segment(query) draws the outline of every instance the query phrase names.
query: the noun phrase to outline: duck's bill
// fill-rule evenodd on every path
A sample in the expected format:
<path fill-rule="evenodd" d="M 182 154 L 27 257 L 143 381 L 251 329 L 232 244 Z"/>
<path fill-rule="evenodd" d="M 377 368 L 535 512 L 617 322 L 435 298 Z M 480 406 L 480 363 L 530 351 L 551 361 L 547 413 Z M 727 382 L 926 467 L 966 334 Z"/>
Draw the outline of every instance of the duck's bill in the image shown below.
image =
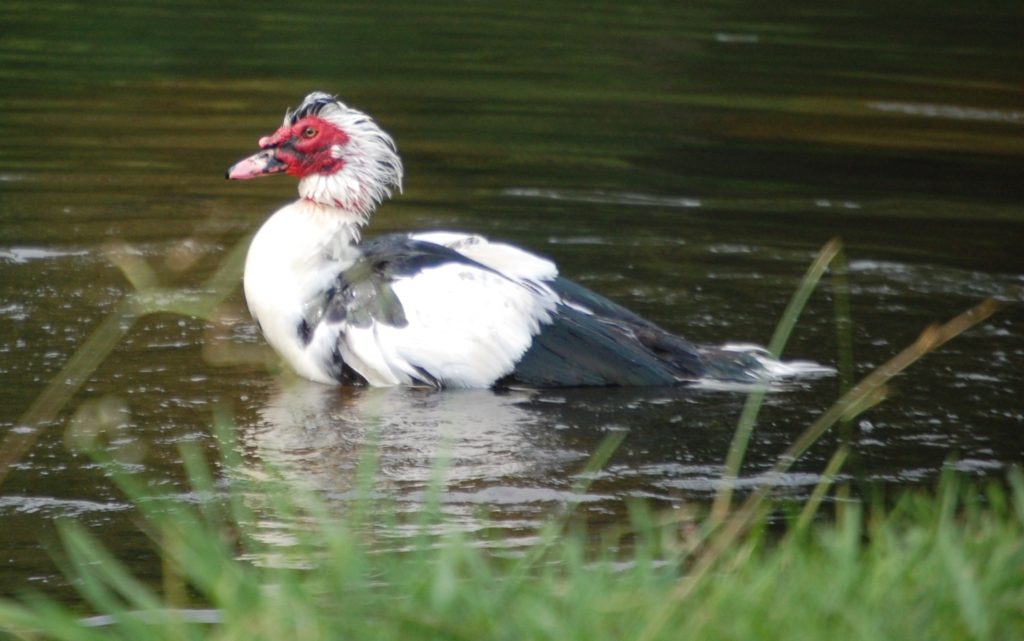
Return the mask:
<path fill-rule="evenodd" d="M 243 180 L 286 172 L 288 165 L 276 157 L 274 149 L 265 149 L 232 165 L 226 172 L 226 179 Z"/>

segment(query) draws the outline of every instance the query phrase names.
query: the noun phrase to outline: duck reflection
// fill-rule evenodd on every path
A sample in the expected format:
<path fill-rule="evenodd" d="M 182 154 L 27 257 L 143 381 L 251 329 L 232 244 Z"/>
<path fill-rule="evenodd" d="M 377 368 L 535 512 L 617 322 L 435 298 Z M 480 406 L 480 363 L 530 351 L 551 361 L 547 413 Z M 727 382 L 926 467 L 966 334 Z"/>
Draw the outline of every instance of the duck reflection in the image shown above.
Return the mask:
<path fill-rule="evenodd" d="M 291 479 L 343 500 L 352 495 L 359 469 L 371 447 L 377 463 L 377 483 L 410 509 L 416 509 L 440 465 L 446 510 L 464 513 L 479 505 L 528 506 L 531 513 L 567 498 L 573 479 L 604 432 L 598 428 L 592 444 L 561 438 L 570 426 L 547 409 L 565 404 L 564 398 L 532 391 L 451 390 L 442 392 L 405 387 L 383 388 L 342 388 L 325 386 L 298 379 L 282 380 L 259 411 L 257 419 L 241 433 L 247 449 Z M 597 501 L 611 497 L 595 494 L 583 499 Z"/>
<path fill-rule="evenodd" d="M 360 466 L 370 452 L 376 456 L 375 488 L 388 496 L 400 511 L 417 512 L 423 507 L 424 493 L 441 469 L 442 510 L 469 525 L 482 510 L 503 524 L 530 527 L 573 496 L 570 488 L 587 461 L 610 431 L 629 431 L 626 439 L 580 500 L 588 518 L 611 521 L 625 516 L 627 499 L 641 499 L 665 507 L 711 498 L 721 482 L 722 466 L 745 395 L 730 391 L 695 389 L 448 390 L 440 391 L 411 388 L 349 388 L 325 386 L 298 379 L 279 379 L 256 414 L 241 431 L 246 449 L 293 480 L 342 502 L 354 496 Z M 770 419 L 793 402 L 786 392 L 768 395 L 765 411 L 741 486 L 753 486 L 802 425 Z M 819 479 L 812 470 L 823 461 L 811 461 L 811 470 L 795 471 L 778 480 L 781 489 L 799 493 Z"/>

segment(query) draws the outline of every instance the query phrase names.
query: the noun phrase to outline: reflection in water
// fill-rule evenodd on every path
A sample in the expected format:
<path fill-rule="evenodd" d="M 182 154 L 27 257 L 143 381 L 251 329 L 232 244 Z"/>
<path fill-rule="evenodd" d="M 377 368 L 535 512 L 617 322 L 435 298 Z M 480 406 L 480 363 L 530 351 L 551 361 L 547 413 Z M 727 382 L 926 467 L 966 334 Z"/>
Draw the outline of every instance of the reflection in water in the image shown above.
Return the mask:
<path fill-rule="evenodd" d="M 580 499 L 583 512 L 591 519 L 607 520 L 623 516 L 623 497 L 643 498 L 668 507 L 693 498 L 707 498 L 719 487 L 723 461 L 744 394 L 712 388 L 525 390 L 459 390 L 439 391 L 408 388 L 337 388 L 291 378 L 280 381 L 251 424 L 241 427 L 243 443 L 259 464 L 269 463 L 287 478 L 342 502 L 354 497 L 359 467 L 372 447 L 379 467 L 375 484 L 405 512 L 418 512 L 439 464 L 443 469 L 441 505 L 456 527 L 481 528 L 480 509 L 488 515 L 486 526 L 525 530 L 536 527 L 552 510 L 570 498 L 572 483 L 601 440 L 611 431 L 627 431 L 626 440 Z M 756 485 L 773 452 L 786 445 L 788 436 L 769 424 L 757 438 L 761 445 L 747 476 L 738 481 L 741 488 Z M 802 492 L 820 478 L 812 471 L 795 471 L 776 480 L 780 490 Z M 809 383 L 776 388 L 769 396 L 766 411 L 808 392 Z"/>
<path fill-rule="evenodd" d="M 527 536 L 552 506 L 569 498 L 572 476 L 590 453 L 559 442 L 545 415 L 534 406 L 536 392 L 517 391 L 498 393 L 486 390 L 437 391 L 406 388 L 336 388 L 301 380 L 284 380 L 259 412 L 255 424 L 242 429 L 243 444 L 257 456 L 257 465 L 269 464 L 288 480 L 310 487 L 341 503 L 357 496 L 357 476 L 369 453 L 373 453 L 377 470 L 375 484 L 400 512 L 419 513 L 437 470 L 443 470 L 441 508 L 447 518 L 446 527 L 468 530 L 502 529 L 508 537 Z M 289 524 L 262 521 L 263 534 L 269 542 L 289 543 Z M 590 494 L 580 497 L 583 502 L 613 501 L 610 495 Z M 488 518 L 480 518 L 483 509 Z"/>
<path fill-rule="evenodd" d="M 542 420 L 523 404 L 530 401 L 531 392 L 496 393 L 488 390 L 451 391 L 442 393 L 412 388 L 341 388 L 288 379 L 260 411 L 261 424 L 247 432 L 247 441 L 269 462 L 296 468 L 304 478 L 327 490 L 345 488 L 365 445 L 378 442 L 381 472 L 389 482 L 400 485 L 415 485 L 427 482 L 432 461 L 442 455 L 451 458 L 450 481 L 455 482 L 527 474 L 527 466 L 543 464 L 538 460 L 522 456 L 530 430 Z"/>

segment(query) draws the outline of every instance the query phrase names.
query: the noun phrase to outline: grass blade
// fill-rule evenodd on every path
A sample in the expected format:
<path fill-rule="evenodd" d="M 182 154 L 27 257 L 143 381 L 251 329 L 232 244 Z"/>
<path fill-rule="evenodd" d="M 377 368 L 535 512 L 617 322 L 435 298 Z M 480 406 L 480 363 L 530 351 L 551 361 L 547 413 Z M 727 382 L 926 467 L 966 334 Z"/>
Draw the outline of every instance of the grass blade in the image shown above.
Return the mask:
<path fill-rule="evenodd" d="M 725 462 L 725 468 L 719 489 L 712 505 L 710 524 L 714 526 L 722 522 L 729 511 L 734 485 L 739 473 L 766 391 L 764 388 L 755 390 L 748 395 L 742 410 Z M 822 247 L 805 274 L 776 327 L 768 347 L 769 352 L 775 357 L 779 357 L 794 327 L 810 296 L 829 266 L 842 251 L 841 241 L 837 238 L 832 238 Z"/>
<path fill-rule="evenodd" d="M 758 518 L 772 489 L 781 475 L 822 435 L 839 420 L 873 405 L 883 398 L 885 384 L 921 358 L 963 332 L 990 317 L 1000 306 L 992 299 L 987 299 L 941 325 L 927 328 L 916 341 L 887 362 L 870 373 L 834 404 L 799 437 L 779 458 L 762 482 L 738 509 L 716 530 L 695 562 L 693 568 L 678 584 L 671 597 L 651 620 L 640 637 L 641 641 L 649 641 L 658 636 L 678 604 L 689 597 L 715 564 L 725 550 L 734 544 Z"/>

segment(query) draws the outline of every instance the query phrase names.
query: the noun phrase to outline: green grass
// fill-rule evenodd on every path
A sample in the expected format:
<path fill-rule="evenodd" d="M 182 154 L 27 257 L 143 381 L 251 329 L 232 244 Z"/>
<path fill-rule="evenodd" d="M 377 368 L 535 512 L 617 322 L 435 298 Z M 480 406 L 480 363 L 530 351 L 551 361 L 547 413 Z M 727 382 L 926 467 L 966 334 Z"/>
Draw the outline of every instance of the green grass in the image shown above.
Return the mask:
<path fill-rule="evenodd" d="M 630 524 L 593 532 L 572 524 L 572 500 L 540 530 L 533 544 L 513 549 L 446 529 L 439 507 L 442 474 L 417 523 L 398 523 L 385 498 L 356 500 L 340 508 L 317 493 L 285 482 L 270 469 L 257 476 L 244 471 L 230 422 L 221 417 L 214 423 L 222 445 L 218 479 L 195 449 L 181 448 L 195 503 L 162 493 L 107 460 L 109 474 L 134 503 L 163 567 L 159 586 L 140 581 L 115 554 L 73 522 L 60 523 L 64 554 L 60 560 L 86 608 L 74 608 L 34 593 L 0 603 L 0 639 L 217 639 L 307 641 L 342 639 L 547 639 L 567 641 L 686 639 L 1024 639 L 1024 476 L 1013 470 L 1004 485 L 962 486 L 949 474 L 935 493 L 904 494 L 885 508 L 850 500 L 836 501 L 836 519 L 816 523 L 815 515 L 850 447 L 844 440 L 806 504 L 782 507 L 772 502 L 772 482 L 826 431 L 885 399 L 887 383 L 925 355 L 991 315 L 996 304 L 987 300 L 944 324 L 926 330 L 918 340 L 856 384 L 844 385 L 844 394 L 798 437 L 765 476 L 767 481 L 734 506 L 730 480 L 738 476 L 763 393 L 751 392 L 727 459 L 723 488 L 706 515 L 651 514 L 637 505 Z M 119 263 L 137 290 L 95 332 L 23 416 L 22 425 L 48 424 L 135 322 L 154 312 L 206 316 L 231 288 L 241 253 L 234 250 L 204 289 L 163 291 L 145 265 Z M 779 354 L 804 304 L 828 266 L 841 271 L 841 245 L 831 241 L 812 265 L 772 339 L 771 350 Z M 577 497 L 622 439 L 621 433 L 605 442 L 578 476 Z M 33 443 L 28 437 L 6 437 L 0 449 L 0 478 Z M 362 497 L 376 496 L 373 449 L 369 446 L 358 482 Z M 282 523 L 292 542 L 270 544 L 261 539 L 263 522 Z M 790 516 L 779 524 L 769 519 L 779 509 Z"/>
<path fill-rule="evenodd" d="M 490 543 L 455 533 L 429 534 L 443 524 L 435 511 L 421 518 L 421 534 L 401 539 L 407 549 L 397 551 L 386 505 L 358 500 L 341 511 L 318 495 L 273 479 L 256 480 L 240 473 L 229 426 L 221 426 L 227 491 L 193 450 L 183 450 L 193 490 L 206 499 L 196 504 L 158 493 L 134 477 L 111 472 L 142 514 L 141 525 L 164 560 L 165 578 L 159 589 L 135 579 L 117 557 L 74 523 L 61 524 L 67 569 L 91 613 L 105 616 L 97 627 L 82 619 L 83 613 L 35 594 L 0 604 L 0 629 L 19 639 L 237 639 L 241 640 L 432 639 L 550 639 L 558 641 L 616 639 L 1015 639 L 1024 637 L 1024 476 L 1011 472 L 1008 484 L 976 488 L 948 475 L 935 493 L 905 493 L 886 508 L 846 504 L 838 520 L 798 530 L 770 528 L 763 517 L 730 545 L 715 554 L 707 572 L 692 574 L 722 530 L 706 528 L 708 517 L 651 514 L 636 509 L 631 527 L 587 532 L 554 518 L 533 545 L 497 554 Z M 295 543 L 283 547 L 260 542 L 258 523 L 263 518 L 290 524 Z M 217 623 L 198 622 L 199 615 L 216 617 Z M 258 496 L 259 512 L 249 507 Z"/>

